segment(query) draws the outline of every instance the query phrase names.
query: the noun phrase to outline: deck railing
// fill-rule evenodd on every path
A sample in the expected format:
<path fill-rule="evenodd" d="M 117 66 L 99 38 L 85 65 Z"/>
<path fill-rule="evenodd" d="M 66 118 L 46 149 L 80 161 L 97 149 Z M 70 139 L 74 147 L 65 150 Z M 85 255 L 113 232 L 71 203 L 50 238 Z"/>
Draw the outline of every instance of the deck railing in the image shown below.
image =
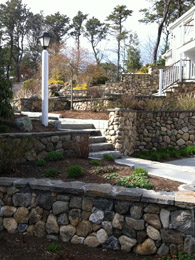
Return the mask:
<path fill-rule="evenodd" d="M 159 76 L 159 95 L 162 95 L 165 90 L 177 82 L 181 82 L 184 80 L 190 80 L 195 79 L 195 63 L 194 63 L 190 60 L 179 60 L 171 66 L 165 69 L 160 69 Z"/>

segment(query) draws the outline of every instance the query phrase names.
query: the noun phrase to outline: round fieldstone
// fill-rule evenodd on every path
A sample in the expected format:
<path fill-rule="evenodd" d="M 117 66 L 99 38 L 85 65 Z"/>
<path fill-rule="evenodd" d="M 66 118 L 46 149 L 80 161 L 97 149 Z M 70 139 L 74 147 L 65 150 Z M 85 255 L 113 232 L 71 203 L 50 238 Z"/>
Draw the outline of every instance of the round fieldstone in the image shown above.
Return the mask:
<path fill-rule="evenodd" d="M 43 221 L 39 221 L 35 224 L 34 228 L 34 232 L 33 232 L 35 236 L 40 237 L 44 237 L 46 233 L 45 230 L 45 223 Z"/>
<path fill-rule="evenodd" d="M 127 225 L 136 230 L 142 230 L 144 229 L 144 225 L 145 223 L 143 219 L 135 219 L 128 217 L 125 218 Z"/>
<path fill-rule="evenodd" d="M 58 226 L 59 225 L 65 225 L 69 224 L 69 222 L 68 217 L 66 213 L 62 213 L 64 214 L 60 214 L 57 219 Z"/>
<path fill-rule="evenodd" d="M 28 223 L 29 216 L 29 212 L 27 208 L 23 207 L 22 207 L 18 208 L 18 209 L 14 215 L 14 217 L 18 224 L 19 223 Z"/>
<path fill-rule="evenodd" d="M 136 219 L 140 219 L 141 218 L 143 213 L 143 209 L 142 205 L 133 205 L 130 209 L 130 214 L 132 218 Z"/>
<path fill-rule="evenodd" d="M 111 250 L 118 251 L 120 250 L 120 244 L 118 240 L 115 236 L 112 236 L 108 238 L 106 242 L 102 245 L 103 248 Z"/>
<path fill-rule="evenodd" d="M 92 226 L 90 222 L 91 221 L 83 220 L 85 221 L 81 221 L 77 227 L 77 231 L 76 234 L 81 237 L 86 237 L 92 230 Z"/>
<path fill-rule="evenodd" d="M 30 193 L 17 193 L 15 194 L 14 194 L 12 198 L 13 202 L 13 205 L 17 207 L 26 207 L 30 206 L 32 197 L 32 194 Z"/>
<path fill-rule="evenodd" d="M 113 230 L 112 225 L 113 224 L 109 221 L 103 221 L 101 225 L 102 225 L 103 228 L 109 236 L 110 235 L 112 234 L 112 228 Z"/>
<path fill-rule="evenodd" d="M 161 227 L 161 225 L 159 217 L 157 214 L 144 214 L 144 219 L 147 223 L 151 225 L 157 229 L 160 229 Z"/>
<path fill-rule="evenodd" d="M 152 255 L 156 253 L 157 249 L 157 247 L 155 245 L 154 241 L 151 239 L 149 238 L 145 240 L 142 244 L 138 244 L 135 248 L 134 250 L 135 252 L 136 253 L 140 255 Z"/>
<path fill-rule="evenodd" d="M 55 202 L 54 202 L 52 207 L 53 211 L 54 216 L 55 215 L 59 215 L 59 214 L 67 212 L 69 208 L 68 204 L 69 206 L 69 203 L 67 202 L 61 201 L 57 201 Z"/>
<path fill-rule="evenodd" d="M 13 218 L 4 218 L 3 220 L 3 224 L 4 228 L 9 232 L 7 233 L 15 233 L 17 229 L 18 225 L 15 219 Z"/>
<path fill-rule="evenodd" d="M 112 222 L 112 226 L 117 229 L 122 229 L 123 228 L 124 220 L 124 216 L 117 213 L 114 215 L 114 217 Z"/>
<path fill-rule="evenodd" d="M 15 207 L 9 206 L 4 206 L 0 208 L 0 215 L 3 217 L 9 217 L 13 216 L 14 212 L 15 213 L 17 209 Z"/>
<path fill-rule="evenodd" d="M 19 224 L 18 227 L 18 231 L 19 233 L 23 233 L 26 232 L 26 231 L 28 227 L 28 225 L 26 224 Z"/>
<path fill-rule="evenodd" d="M 82 205 L 82 198 L 80 197 L 72 197 L 70 201 L 70 208 L 73 208 L 76 209 L 74 208 L 81 209 Z"/>
<path fill-rule="evenodd" d="M 60 233 L 61 239 L 65 242 L 66 242 L 70 241 L 75 234 L 76 233 L 76 229 L 75 227 L 71 225 L 66 225 L 68 226 L 61 226 L 60 229 Z"/>
<path fill-rule="evenodd" d="M 82 203 L 82 210 L 84 211 L 91 212 L 93 207 L 93 201 L 89 199 L 83 198 Z"/>
<path fill-rule="evenodd" d="M 100 244 L 101 244 L 105 243 L 108 237 L 108 235 L 104 229 L 100 229 L 99 231 L 98 229 L 97 235 L 97 239 Z"/>
<path fill-rule="evenodd" d="M 94 248 L 99 246 L 100 244 L 96 237 L 94 236 L 88 236 L 84 241 L 84 245 L 86 245 L 90 247 L 94 247 Z"/>
<path fill-rule="evenodd" d="M 170 211 L 167 210 L 162 208 L 160 212 L 160 218 L 163 228 L 165 228 L 165 229 L 169 227 L 170 219 Z"/>
<path fill-rule="evenodd" d="M 46 223 L 46 229 L 47 233 L 55 233 L 57 234 L 59 230 L 59 226 L 58 226 L 56 217 L 53 215 L 49 215 Z"/>
<path fill-rule="evenodd" d="M 104 218 L 104 212 L 100 210 L 97 210 L 97 209 L 90 215 L 89 219 L 92 223 L 96 224 L 100 224 Z"/>
<path fill-rule="evenodd" d="M 128 212 L 130 204 L 126 202 L 116 201 L 115 204 L 115 212 L 121 214 L 126 214 Z"/>
<path fill-rule="evenodd" d="M 146 230 L 148 237 L 154 240 L 161 240 L 160 232 L 156 229 L 153 227 L 149 225 L 148 225 Z"/>
<path fill-rule="evenodd" d="M 36 198 L 36 204 L 42 208 L 48 210 L 49 210 L 53 207 L 52 206 L 56 199 L 55 197 L 52 197 L 50 193 L 42 193 L 44 194 L 39 194 Z"/>
<path fill-rule="evenodd" d="M 71 243 L 76 244 L 83 244 L 85 238 L 84 237 L 80 237 L 76 235 L 75 234 L 71 240 Z"/>
<path fill-rule="evenodd" d="M 29 223 L 30 225 L 35 223 L 39 221 L 40 219 L 41 221 L 42 216 L 39 214 L 38 214 L 37 210 L 33 208 L 34 209 L 31 209 L 29 216 Z"/>
<path fill-rule="evenodd" d="M 78 225 L 81 219 L 81 210 L 79 209 L 72 209 L 69 213 L 69 220 L 71 224 L 71 225 L 76 226 Z"/>
<path fill-rule="evenodd" d="M 126 252 L 130 252 L 132 248 L 132 247 L 136 245 L 137 241 L 136 239 L 133 239 L 123 235 L 124 236 L 119 237 L 119 241 L 121 245 L 121 250 Z"/>

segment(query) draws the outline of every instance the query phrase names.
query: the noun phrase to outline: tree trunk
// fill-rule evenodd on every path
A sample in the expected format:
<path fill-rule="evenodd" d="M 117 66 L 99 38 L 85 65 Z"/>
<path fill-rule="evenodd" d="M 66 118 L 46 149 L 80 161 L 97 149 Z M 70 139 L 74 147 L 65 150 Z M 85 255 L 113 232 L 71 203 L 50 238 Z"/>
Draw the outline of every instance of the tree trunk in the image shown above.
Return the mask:
<path fill-rule="evenodd" d="M 164 6 L 163 17 L 159 25 L 158 30 L 157 39 L 154 50 L 153 57 L 153 61 L 155 65 L 157 62 L 157 55 L 160 42 L 161 37 L 164 24 L 166 20 L 169 9 L 169 8 L 171 1 L 172 0 L 164 0 Z"/>

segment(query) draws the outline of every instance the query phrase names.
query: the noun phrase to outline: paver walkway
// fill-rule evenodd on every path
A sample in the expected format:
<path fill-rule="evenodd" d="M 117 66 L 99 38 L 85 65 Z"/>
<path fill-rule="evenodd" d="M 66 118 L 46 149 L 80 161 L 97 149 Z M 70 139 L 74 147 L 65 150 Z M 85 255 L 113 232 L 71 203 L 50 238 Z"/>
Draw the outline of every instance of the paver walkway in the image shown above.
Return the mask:
<path fill-rule="evenodd" d="M 194 184 L 195 186 L 195 157 L 184 159 L 179 160 L 171 161 L 164 163 L 157 162 L 130 157 L 124 157 L 121 159 L 117 159 L 115 163 L 133 166 L 136 168 L 142 168 L 148 170 L 148 173 L 152 175 L 165 178 L 176 181 L 183 182 L 181 183 Z"/>

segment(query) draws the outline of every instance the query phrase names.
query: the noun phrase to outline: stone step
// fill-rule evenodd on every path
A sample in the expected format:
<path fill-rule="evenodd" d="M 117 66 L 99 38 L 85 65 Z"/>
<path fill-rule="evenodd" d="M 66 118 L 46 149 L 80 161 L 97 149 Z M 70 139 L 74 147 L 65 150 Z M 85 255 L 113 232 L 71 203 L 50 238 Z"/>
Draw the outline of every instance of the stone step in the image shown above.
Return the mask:
<path fill-rule="evenodd" d="M 94 125 L 92 124 L 83 124 L 67 123 L 61 123 L 60 126 L 61 129 L 94 129 Z"/>
<path fill-rule="evenodd" d="M 95 143 L 101 143 L 106 142 L 106 138 L 102 136 L 92 136 L 94 137 L 90 137 L 90 143 L 94 144 Z"/>
<path fill-rule="evenodd" d="M 113 149 L 113 145 L 108 143 L 98 143 L 94 144 L 91 144 L 90 147 L 90 152 L 94 152 L 103 151 L 111 150 Z"/>
<path fill-rule="evenodd" d="M 58 128 L 58 130 L 63 131 L 69 131 L 77 133 L 87 133 L 91 136 L 101 136 L 101 131 L 97 129 L 68 129 Z"/>
<path fill-rule="evenodd" d="M 90 152 L 89 154 L 89 158 L 92 159 L 103 159 L 104 154 L 108 154 L 115 158 L 116 159 L 117 159 L 121 158 L 121 154 L 120 151 L 116 151 L 112 150 L 110 151 L 106 151 L 94 152 Z"/>

